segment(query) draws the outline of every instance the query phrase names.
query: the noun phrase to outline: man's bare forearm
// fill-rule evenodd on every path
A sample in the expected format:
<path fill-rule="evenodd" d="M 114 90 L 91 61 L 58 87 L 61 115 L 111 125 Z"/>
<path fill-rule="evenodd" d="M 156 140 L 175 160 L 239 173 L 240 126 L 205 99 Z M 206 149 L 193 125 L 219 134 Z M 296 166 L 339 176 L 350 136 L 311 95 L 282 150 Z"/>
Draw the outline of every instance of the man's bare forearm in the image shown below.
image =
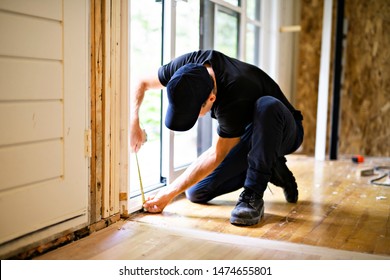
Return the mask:
<path fill-rule="evenodd" d="M 141 79 L 132 88 L 131 92 L 130 113 L 130 142 L 131 150 L 135 152 L 139 152 L 138 151 L 145 140 L 144 138 L 144 134 L 140 126 L 139 113 L 140 108 L 145 96 L 145 92 L 150 89 L 159 89 L 163 88 L 163 87 L 159 80 L 157 76 L 152 76 L 152 77 Z"/>
<path fill-rule="evenodd" d="M 239 142 L 239 138 L 230 139 L 226 139 L 218 138 L 220 139 L 215 146 L 211 147 L 206 151 L 191 164 L 182 175 L 177 178 L 172 184 L 173 187 L 177 195 L 183 192 L 190 187 L 194 185 L 203 179 L 207 176 L 220 165 L 227 155 L 235 145 Z"/>
<path fill-rule="evenodd" d="M 173 192 L 177 195 L 183 192 L 200 181 L 208 175 L 222 162 L 223 158 L 217 156 L 213 147 L 211 147 L 206 151 L 191 164 L 171 185 Z"/>

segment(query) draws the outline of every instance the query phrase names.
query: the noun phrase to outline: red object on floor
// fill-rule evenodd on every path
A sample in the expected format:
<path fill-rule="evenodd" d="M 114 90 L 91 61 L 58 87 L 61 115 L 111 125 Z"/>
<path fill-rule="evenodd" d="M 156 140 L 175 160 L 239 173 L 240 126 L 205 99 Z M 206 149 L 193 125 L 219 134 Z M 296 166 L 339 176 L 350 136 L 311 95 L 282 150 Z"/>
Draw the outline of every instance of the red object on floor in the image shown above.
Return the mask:
<path fill-rule="evenodd" d="M 352 157 L 352 161 L 356 163 L 360 163 L 364 162 L 364 157 L 360 155 L 355 155 Z"/>

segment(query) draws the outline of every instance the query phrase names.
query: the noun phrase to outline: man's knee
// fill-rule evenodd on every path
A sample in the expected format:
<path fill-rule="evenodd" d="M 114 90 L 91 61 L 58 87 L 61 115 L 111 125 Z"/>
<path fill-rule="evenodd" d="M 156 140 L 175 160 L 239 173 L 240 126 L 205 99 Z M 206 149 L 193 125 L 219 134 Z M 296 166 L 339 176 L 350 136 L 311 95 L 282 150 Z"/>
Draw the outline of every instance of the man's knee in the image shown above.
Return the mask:
<path fill-rule="evenodd" d="M 271 110 L 271 111 L 275 109 L 280 108 L 281 104 L 282 105 L 284 104 L 279 100 L 271 96 L 263 96 L 256 101 L 256 106 L 257 110 L 269 112 L 267 111 Z"/>
<path fill-rule="evenodd" d="M 284 104 L 282 102 L 275 98 L 271 96 L 265 96 L 260 98 L 259 98 L 256 103 L 256 107 L 255 114 L 258 118 L 263 119 L 267 119 L 267 120 L 276 118 L 279 119 L 283 110 L 283 108 Z"/>
<path fill-rule="evenodd" d="M 191 188 L 187 190 L 186 191 L 186 195 L 187 199 L 194 203 L 198 203 L 200 204 L 207 203 L 210 199 L 208 192 L 204 190 L 200 189 Z"/>

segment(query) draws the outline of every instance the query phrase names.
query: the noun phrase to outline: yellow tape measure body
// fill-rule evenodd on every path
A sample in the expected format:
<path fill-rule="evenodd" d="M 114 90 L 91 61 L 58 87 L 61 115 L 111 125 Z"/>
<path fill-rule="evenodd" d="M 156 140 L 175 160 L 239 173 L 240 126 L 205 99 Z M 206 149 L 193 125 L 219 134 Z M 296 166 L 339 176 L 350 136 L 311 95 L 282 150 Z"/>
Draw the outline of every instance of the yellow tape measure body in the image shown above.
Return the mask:
<path fill-rule="evenodd" d="M 141 174 L 140 169 L 137 153 L 135 153 L 136 160 L 138 172 L 139 179 L 140 185 L 141 196 L 142 200 L 142 204 L 146 203 L 145 202 L 145 196 L 143 187 Z"/>

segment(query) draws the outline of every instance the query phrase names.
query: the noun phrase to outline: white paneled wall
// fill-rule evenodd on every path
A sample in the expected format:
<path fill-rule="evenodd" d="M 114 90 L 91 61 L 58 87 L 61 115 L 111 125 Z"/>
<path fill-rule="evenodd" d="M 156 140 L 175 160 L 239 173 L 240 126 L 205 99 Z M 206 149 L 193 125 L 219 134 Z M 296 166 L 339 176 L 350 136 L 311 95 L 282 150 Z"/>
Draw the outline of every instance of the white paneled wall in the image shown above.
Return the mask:
<path fill-rule="evenodd" d="M 75 227 L 88 222 L 88 161 L 84 154 L 84 133 L 88 125 L 87 103 L 88 97 L 88 0 L 0 0 L 0 183 L 0 244 L 14 239 L 67 221 L 69 227 Z M 60 231 L 52 230 L 46 236 Z M 4 246 L 0 246 L 0 256 L 3 252 Z"/>

